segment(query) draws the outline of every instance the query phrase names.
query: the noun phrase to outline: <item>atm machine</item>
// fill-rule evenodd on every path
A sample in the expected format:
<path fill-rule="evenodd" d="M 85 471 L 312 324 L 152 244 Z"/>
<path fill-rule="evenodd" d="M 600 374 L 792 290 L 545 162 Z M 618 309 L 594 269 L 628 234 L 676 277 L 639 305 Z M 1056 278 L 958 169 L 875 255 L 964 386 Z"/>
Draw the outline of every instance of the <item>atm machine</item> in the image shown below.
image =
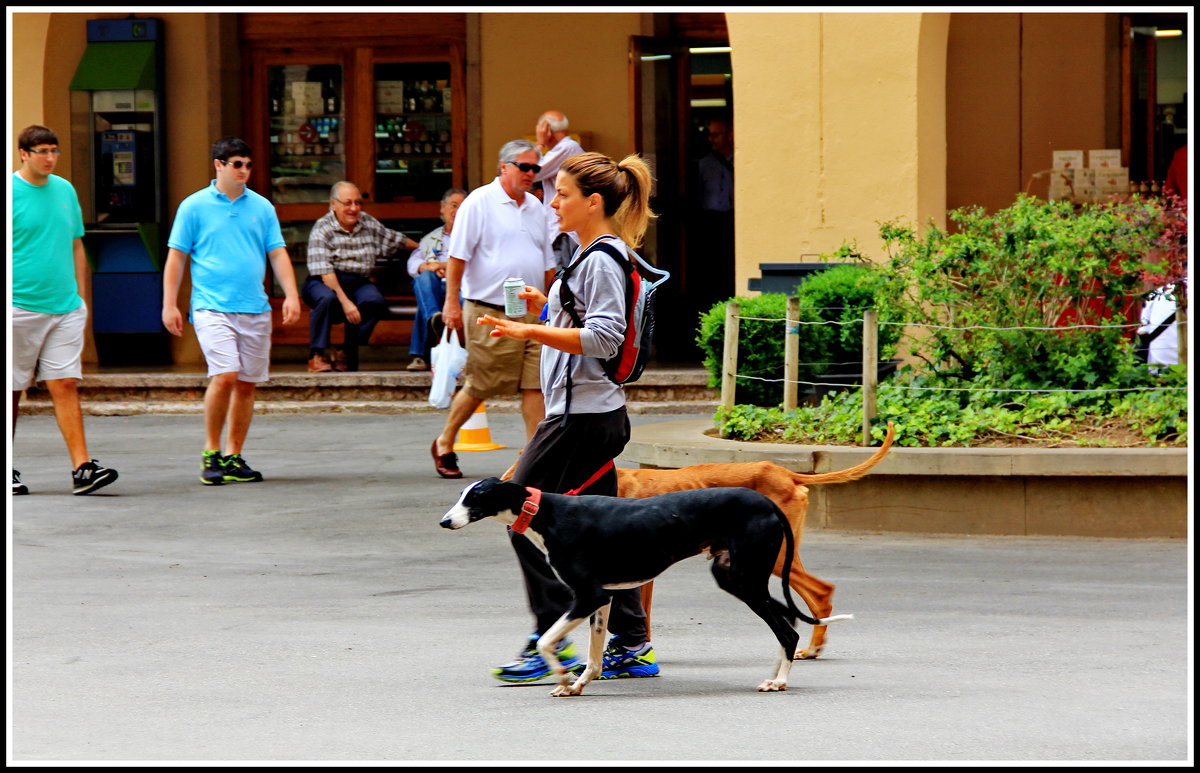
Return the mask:
<path fill-rule="evenodd" d="M 162 266 L 165 253 L 165 194 L 162 21 L 151 18 L 87 20 L 87 46 L 70 85 L 73 120 L 73 177 L 85 215 L 85 243 L 92 270 L 92 326 L 101 365 L 170 364 L 171 355 L 170 337 L 161 324 Z"/>

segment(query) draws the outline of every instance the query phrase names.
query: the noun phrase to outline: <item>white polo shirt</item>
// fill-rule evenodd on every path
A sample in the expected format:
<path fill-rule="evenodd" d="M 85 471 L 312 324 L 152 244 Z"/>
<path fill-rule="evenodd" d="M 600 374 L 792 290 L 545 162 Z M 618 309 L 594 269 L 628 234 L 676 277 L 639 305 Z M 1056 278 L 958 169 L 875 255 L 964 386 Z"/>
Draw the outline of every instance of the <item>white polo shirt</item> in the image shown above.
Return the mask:
<path fill-rule="evenodd" d="M 544 206 L 533 194 L 525 193 L 523 202 L 519 204 L 506 193 L 497 176 L 493 181 L 472 191 L 464 200 L 457 211 L 449 246 L 449 256 L 466 262 L 461 289 L 462 298 L 503 305 L 503 282 L 510 277 L 520 277 L 529 285 L 544 290 L 545 271 L 555 269 L 556 263 L 548 237 Z"/>

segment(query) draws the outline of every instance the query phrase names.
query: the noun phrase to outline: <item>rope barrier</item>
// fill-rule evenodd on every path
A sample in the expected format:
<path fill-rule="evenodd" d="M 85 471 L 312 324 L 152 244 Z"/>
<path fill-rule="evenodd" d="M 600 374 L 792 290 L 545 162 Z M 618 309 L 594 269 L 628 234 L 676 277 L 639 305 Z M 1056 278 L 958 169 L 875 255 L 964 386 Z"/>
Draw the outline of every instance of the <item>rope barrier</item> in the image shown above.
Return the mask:
<path fill-rule="evenodd" d="M 1055 330 L 1092 329 L 1115 329 L 1138 328 L 1143 326 L 1139 323 L 1104 325 L 1087 324 L 1043 327 L 1039 326 L 1022 326 L 1004 327 L 982 326 L 968 326 L 960 327 L 945 325 L 935 325 L 927 323 L 903 322 L 892 322 L 880 321 L 878 325 L 886 325 L 910 327 L 923 327 L 932 329 L 955 330 L 981 330 L 1004 331 L 1029 330 L 1046 331 Z M 834 320 L 813 322 L 809 321 L 794 321 L 798 325 L 847 325 L 862 324 L 862 318 L 848 321 L 840 321 Z M 787 318 L 770 318 L 738 316 L 739 320 L 770 322 L 788 322 Z"/>

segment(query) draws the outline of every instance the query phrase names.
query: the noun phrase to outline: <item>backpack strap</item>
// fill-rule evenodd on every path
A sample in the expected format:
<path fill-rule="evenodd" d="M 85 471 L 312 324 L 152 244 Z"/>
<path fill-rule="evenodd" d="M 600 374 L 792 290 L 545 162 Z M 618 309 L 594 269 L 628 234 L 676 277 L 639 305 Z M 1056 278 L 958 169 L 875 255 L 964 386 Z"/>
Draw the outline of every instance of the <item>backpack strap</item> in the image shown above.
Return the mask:
<path fill-rule="evenodd" d="M 619 252 L 616 247 L 599 237 L 573 262 L 559 272 L 560 288 L 560 306 L 567 312 L 576 328 L 583 328 L 583 323 L 576 309 L 575 297 L 568 285 L 568 278 L 587 256 L 596 251 L 602 251 L 613 257 L 624 270 L 627 278 L 633 272 L 633 263 Z M 565 424 L 570 413 L 572 386 L 573 354 L 567 357 L 566 392 L 563 417 L 561 421 Z M 627 281 L 626 286 L 627 305 L 630 301 Z"/>

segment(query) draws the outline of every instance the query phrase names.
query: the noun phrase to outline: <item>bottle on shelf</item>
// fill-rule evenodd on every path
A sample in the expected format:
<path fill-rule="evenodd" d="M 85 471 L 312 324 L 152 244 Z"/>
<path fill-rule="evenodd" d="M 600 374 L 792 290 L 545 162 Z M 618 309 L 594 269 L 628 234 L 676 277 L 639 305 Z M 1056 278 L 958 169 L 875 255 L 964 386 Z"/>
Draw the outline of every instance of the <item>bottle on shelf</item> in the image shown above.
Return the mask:
<path fill-rule="evenodd" d="M 324 111 L 326 115 L 336 115 L 339 111 L 339 102 L 337 92 L 337 87 L 334 78 L 331 76 L 323 81 L 322 94 L 324 105 Z"/>

